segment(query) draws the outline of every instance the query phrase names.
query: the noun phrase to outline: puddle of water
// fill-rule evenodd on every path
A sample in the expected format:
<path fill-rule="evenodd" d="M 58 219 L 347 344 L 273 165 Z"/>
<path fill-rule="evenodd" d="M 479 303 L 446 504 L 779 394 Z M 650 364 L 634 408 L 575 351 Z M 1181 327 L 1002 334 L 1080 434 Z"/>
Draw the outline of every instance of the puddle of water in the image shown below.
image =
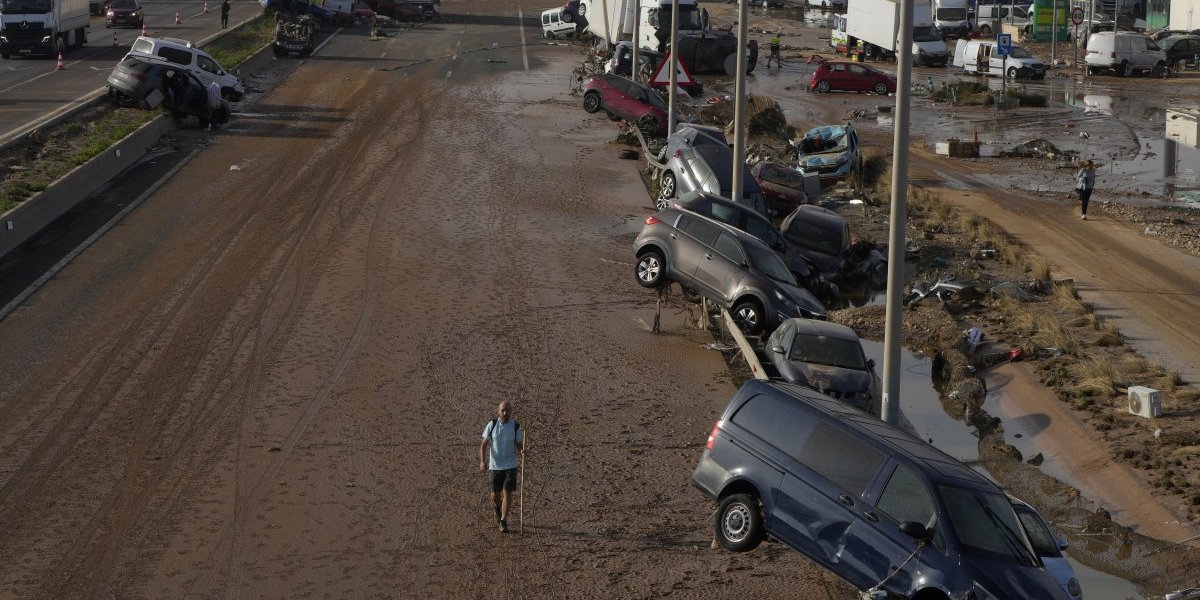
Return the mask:
<path fill-rule="evenodd" d="M 1080 583 L 1083 597 L 1089 600 L 1113 600 L 1140 599 L 1144 597 L 1135 585 L 1128 581 L 1086 566 L 1072 558 L 1069 549 L 1065 554 L 1068 561 L 1074 570 L 1076 578 Z"/>

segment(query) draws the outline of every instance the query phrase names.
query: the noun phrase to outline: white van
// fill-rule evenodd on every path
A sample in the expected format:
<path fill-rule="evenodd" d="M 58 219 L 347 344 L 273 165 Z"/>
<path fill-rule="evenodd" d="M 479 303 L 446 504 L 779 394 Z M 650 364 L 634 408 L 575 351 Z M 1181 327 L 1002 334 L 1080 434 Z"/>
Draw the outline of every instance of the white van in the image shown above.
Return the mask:
<path fill-rule="evenodd" d="M 193 46 L 189 41 L 172 38 L 158 38 L 139 36 L 134 42 L 126 56 L 157 56 L 184 67 L 193 74 L 206 86 L 215 81 L 221 86 L 222 94 L 227 100 L 238 101 L 243 97 L 245 90 L 237 76 L 224 70 L 215 59 L 205 52 Z"/>
<path fill-rule="evenodd" d="M 959 39 L 955 48 L 954 66 L 963 68 L 966 72 L 994 76 L 1003 76 L 1007 68 L 1007 76 L 1012 79 L 1020 78 L 1041 79 L 1045 77 L 1045 65 L 1021 46 L 1013 45 L 1011 54 L 1006 61 L 996 53 L 995 40 L 965 40 Z"/>
<path fill-rule="evenodd" d="M 1166 70 L 1166 55 L 1155 42 L 1144 35 L 1127 32 L 1097 32 L 1088 37 L 1085 62 L 1090 73 L 1095 74 L 1102 70 L 1111 69 L 1120 76 L 1129 76 L 1138 71 L 1147 71 L 1159 74 Z"/>
<path fill-rule="evenodd" d="M 543 36 L 547 39 L 552 40 L 560 36 L 573 36 L 576 32 L 576 25 L 562 20 L 562 8 L 556 8 L 543 11 L 541 14 L 541 20 L 543 31 Z"/>
<path fill-rule="evenodd" d="M 1030 17 L 1027 6 L 1015 5 L 980 4 L 976 8 L 976 20 L 978 31 L 983 35 L 989 35 L 1001 31 L 1001 24 L 1007 23 L 1019 27 L 1023 31 L 1027 31 L 1030 23 Z"/>

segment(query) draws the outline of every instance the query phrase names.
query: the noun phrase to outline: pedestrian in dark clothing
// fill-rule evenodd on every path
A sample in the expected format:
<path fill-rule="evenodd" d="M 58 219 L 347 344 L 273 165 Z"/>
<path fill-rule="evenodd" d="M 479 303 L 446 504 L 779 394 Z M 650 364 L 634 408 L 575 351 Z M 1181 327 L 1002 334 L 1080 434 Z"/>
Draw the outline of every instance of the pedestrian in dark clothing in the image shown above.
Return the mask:
<path fill-rule="evenodd" d="M 503 534 L 508 532 L 507 517 L 511 504 L 511 497 L 517 486 L 518 470 L 523 453 L 524 435 L 515 419 L 512 419 L 512 409 L 510 401 L 503 401 L 497 408 L 498 417 L 489 421 L 483 432 L 479 455 L 480 459 L 479 468 L 490 472 L 490 482 L 491 496 L 499 529 Z"/>
<path fill-rule="evenodd" d="M 222 0 L 220 9 L 221 23 L 221 28 L 223 29 L 227 28 L 228 20 L 231 7 L 229 0 Z"/>
<path fill-rule="evenodd" d="M 1095 181 L 1095 171 L 1093 161 L 1087 160 L 1077 174 L 1075 190 L 1077 191 L 1081 202 L 1081 220 L 1087 220 L 1087 213 L 1089 201 L 1092 194 Z"/>

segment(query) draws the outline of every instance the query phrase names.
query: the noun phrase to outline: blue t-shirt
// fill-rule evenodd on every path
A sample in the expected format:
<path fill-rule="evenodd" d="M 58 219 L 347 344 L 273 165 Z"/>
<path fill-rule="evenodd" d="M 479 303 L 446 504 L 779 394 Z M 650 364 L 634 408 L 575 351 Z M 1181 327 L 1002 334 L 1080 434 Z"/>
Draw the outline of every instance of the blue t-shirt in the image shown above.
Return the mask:
<path fill-rule="evenodd" d="M 483 432 L 482 438 L 490 440 L 489 453 L 489 469 L 494 470 L 504 470 L 517 468 L 519 463 L 519 455 L 516 445 L 517 441 L 523 443 L 523 431 L 519 430 L 514 419 L 509 419 L 507 423 L 502 423 L 497 419 L 488 423 Z"/>

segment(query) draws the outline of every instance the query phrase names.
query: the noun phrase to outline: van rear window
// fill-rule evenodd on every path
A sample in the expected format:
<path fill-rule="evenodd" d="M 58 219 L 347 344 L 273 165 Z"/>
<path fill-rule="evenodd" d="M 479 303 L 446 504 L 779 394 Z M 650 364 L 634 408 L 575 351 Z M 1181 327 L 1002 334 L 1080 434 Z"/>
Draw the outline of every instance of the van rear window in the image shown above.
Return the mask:
<path fill-rule="evenodd" d="M 813 420 L 796 408 L 765 395 L 757 395 L 746 402 L 732 417 L 732 422 L 780 450 L 790 456 L 796 456 L 805 438 L 813 426 Z"/>
<path fill-rule="evenodd" d="M 158 55 L 174 63 L 187 66 L 191 64 L 192 55 L 191 52 L 168 47 L 161 47 L 158 51 Z"/>
<path fill-rule="evenodd" d="M 131 47 L 131 52 L 137 52 L 145 54 L 151 54 L 153 49 L 153 42 L 143 38 L 137 39 Z"/>

